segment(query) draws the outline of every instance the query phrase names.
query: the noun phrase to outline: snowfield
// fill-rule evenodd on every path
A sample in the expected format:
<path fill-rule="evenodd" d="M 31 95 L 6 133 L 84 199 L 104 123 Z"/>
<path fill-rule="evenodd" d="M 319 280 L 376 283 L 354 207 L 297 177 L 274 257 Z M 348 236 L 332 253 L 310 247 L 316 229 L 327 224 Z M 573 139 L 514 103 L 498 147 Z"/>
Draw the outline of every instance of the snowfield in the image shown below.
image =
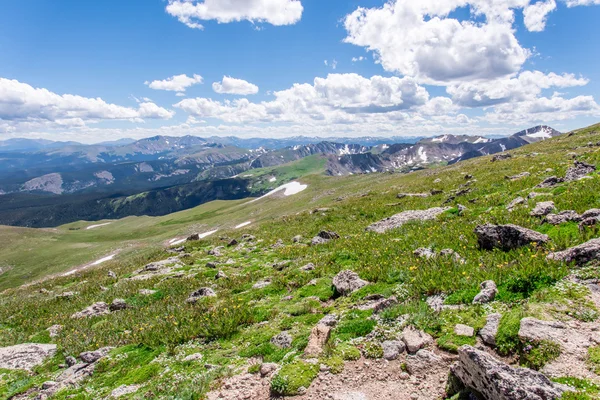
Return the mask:
<path fill-rule="evenodd" d="M 253 200 L 249 202 L 251 203 L 263 199 L 283 190 L 284 190 L 284 196 L 289 196 L 294 195 L 303 191 L 308 187 L 308 185 L 304 185 L 296 181 L 282 185 L 263 196 Z"/>

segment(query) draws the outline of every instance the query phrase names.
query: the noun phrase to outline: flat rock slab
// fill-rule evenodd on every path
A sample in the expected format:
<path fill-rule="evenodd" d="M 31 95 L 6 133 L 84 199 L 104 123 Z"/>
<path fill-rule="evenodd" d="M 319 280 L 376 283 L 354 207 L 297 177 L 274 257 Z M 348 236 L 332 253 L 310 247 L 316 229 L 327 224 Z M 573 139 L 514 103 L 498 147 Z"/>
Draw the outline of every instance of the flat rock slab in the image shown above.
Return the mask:
<path fill-rule="evenodd" d="M 406 223 L 416 221 L 426 221 L 436 219 L 441 214 L 450 209 L 447 207 L 437 207 L 424 210 L 413 210 L 405 211 L 375 223 L 367 227 L 367 231 L 370 231 L 378 233 L 384 233 L 389 230 L 398 228 Z"/>
<path fill-rule="evenodd" d="M 475 234 L 477 235 L 479 244 L 482 249 L 489 250 L 496 248 L 506 251 L 527 245 L 531 243 L 546 243 L 550 238 L 546 235 L 526 228 L 511 224 L 503 225 L 496 225 L 487 224 L 478 226 L 475 230 Z"/>
<path fill-rule="evenodd" d="M 0 369 L 5 369 L 14 370 L 18 369 L 29 370 L 43 363 L 46 359 L 55 355 L 58 347 L 54 344 L 20 344 L 18 345 L 0 348 Z"/>

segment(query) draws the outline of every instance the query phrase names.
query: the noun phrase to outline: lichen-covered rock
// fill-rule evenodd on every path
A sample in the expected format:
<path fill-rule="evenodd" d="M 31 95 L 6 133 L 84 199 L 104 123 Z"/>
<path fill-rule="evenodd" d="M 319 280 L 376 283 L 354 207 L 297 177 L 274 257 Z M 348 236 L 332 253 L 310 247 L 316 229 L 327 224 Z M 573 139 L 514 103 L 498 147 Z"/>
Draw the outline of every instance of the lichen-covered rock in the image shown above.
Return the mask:
<path fill-rule="evenodd" d="M 54 344 L 34 344 L 30 343 L 0 348 L 0 369 L 6 369 L 13 370 L 18 369 L 29 370 L 41 364 L 47 359 L 55 355 L 58 347 Z"/>
<path fill-rule="evenodd" d="M 327 326 L 332 327 L 336 326 L 338 321 L 338 317 L 336 315 L 332 314 L 326 314 L 319 322 L 319 324 L 322 324 Z"/>
<path fill-rule="evenodd" d="M 309 263 L 300 268 L 300 270 L 305 272 L 312 271 L 315 269 L 315 265 L 313 263 Z"/>
<path fill-rule="evenodd" d="M 98 302 L 88 307 L 83 310 L 76 313 L 71 316 L 71 318 L 75 319 L 88 318 L 105 315 L 110 313 L 110 310 L 108 304 L 104 302 Z"/>
<path fill-rule="evenodd" d="M 568 169 L 564 178 L 566 182 L 578 180 L 595 171 L 596 169 L 595 165 L 588 164 L 584 162 L 579 161 L 575 161 L 573 166 Z"/>
<path fill-rule="evenodd" d="M 436 253 L 430 248 L 423 248 L 423 247 L 417 249 L 413 251 L 413 254 L 418 257 L 423 258 L 430 259 L 436 257 Z"/>
<path fill-rule="evenodd" d="M 430 351 L 422 349 L 420 349 L 413 355 L 408 355 L 406 359 L 406 367 L 409 373 L 414 376 L 426 374 L 438 366 L 443 362 L 442 358 Z"/>
<path fill-rule="evenodd" d="M 579 214 L 572 210 L 567 210 L 561 212 L 557 214 L 549 214 L 545 217 L 544 222 L 554 225 L 558 225 L 564 223 L 572 221 L 578 221 L 582 218 Z"/>
<path fill-rule="evenodd" d="M 507 251 L 513 249 L 524 246 L 531 243 L 545 243 L 550 239 L 547 235 L 525 228 L 513 224 L 501 225 L 496 225 L 486 224 L 478 226 L 475 230 L 479 244 L 482 249 L 489 250 L 496 248 Z"/>
<path fill-rule="evenodd" d="M 406 223 L 414 221 L 426 221 L 435 219 L 441 214 L 449 209 L 449 208 L 436 207 L 425 210 L 413 210 L 405 211 L 382 220 L 371 225 L 366 230 L 378 233 L 384 233 L 389 230 L 398 228 Z"/>
<path fill-rule="evenodd" d="M 385 341 L 381 343 L 383 351 L 383 358 L 387 360 L 394 360 L 398 358 L 405 350 L 406 346 L 404 342 L 397 340 L 393 340 L 389 341 Z"/>
<path fill-rule="evenodd" d="M 560 385 L 554 383 L 541 373 L 525 368 L 514 368 L 496 359 L 492 355 L 469 346 L 463 346 L 458 351 L 459 361 L 452 366 L 451 372 L 464 386 L 481 394 L 485 399 L 496 400 L 553 400 L 561 398 L 566 389 Z M 447 393 L 450 397 L 456 393 Z"/>
<path fill-rule="evenodd" d="M 330 231 L 321 231 L 319 234 L 312 239 L 311 243 L 313 246 L 316 245 L 323 244 L 327 243 L 332 240 L 336 240 L 340 238 L 340 237 L 336 232 Z"/>
<path fill-rule="evenodd" d="M 216 292 L 212 289 L 207 287 L 203 287 L 194 292 L 190 295 L 186 301 L 188 303 L 195 303 L 201 299 L 207 297 L 216 297 Z"/>
<path fill-rule="evenodd" d="M 224 246 L 218 246 L 208 251 L 208 255 L 211 255 L 216 257 L 220 257 L 223 255 L 221 251 L 224 249 Z"/>
<path fill-rule="evenodd" d="M 114 299 L 112 303 L 111 303 L 109 307 L 110 311 L 116 311 L 123 310 L 129 307 L 125 300 L 123 299 Z"/>
<path fill-rule="evenodd" d="M 545 202 L 541 202 L 537 203 L 533 210 L 532 210 L 530 214 L 531 216 L 540 217 L 545 216 L 551 213 L 556 210 L 556 207 L 553 201 L 543 201 Z"/>
<path fill-rule="evenodd" d="M 344 270 L 339 273 L 334 277 L 332 282 L 334 287 L 337 294 L 344 296 L 349 294 L 367 285 L 369 283 L 366 281 L 361 279 L 358 274 L 350 270 Z"/>
<path fill-rule="evenodd" d="M 564 179 L 556 177 L 557 176 L 552 176 L 548 178 L 547 178 L 535 187 L 540 188 L 550 188 L 555 186 L 560 183 L 564 182 Z"/>
<path fill-rule="evenodd" d="M 498 313 L 487 315 L 486 319 L 486 323 L 484 327 L 478 333 L 481 338 L 483 342 L 491 346 L 496 346 L 496 337 L 498 332 L 500 321 L 502 316 Z"/>
<path fill-rule="evenodd" d="M 318 324 L 312 329 L 308 340 L 308 344 L 305 349 L 304 354 L 307 357 L 316 357 L 320 356 L 323 352 L 326 344 L 329 339 L 331 331 L 331 327 L 327 325 L 322 324 Z"/>
<path fill-rule="evenodd" d="M 292 344 L 292 338 L 288 332 L 281 332 L 281 333 L 275 336 L 271 339 L 271 343 L 280 348 L 290 348 Z"/>
<path fill-rule="evenodd" d="M 46 329 L 48 331 L 50 338 L 53 338 L 58 337 L 63 328 L 63 326 L 58 324 L 56 324 Z"/>
<path fill-rule="evenodd" d="M 473 304 L 484 304 L 493 301 L 498 291 L 497 287 L 494 281 L 489 280 L 481 283 L 480 287 L 481 291 L 476 295 L 473 301 Z"/>
<path fill-rule="evenodd" d="M 524 204 L 527 201 L 522 197 L 517 197 L 509 203 L 506 207 L 507 210 L 512 211 L 516 206 Z"/>
<path fill-rule="evenodd" d="M 592 239 L 590 241 L 563 251 L 550 253 L 547 257 L 548 260 L 560 261 L 568 263 L 573 262 L 579 265 L 583 265 L 599 257 L 600 255 L 600 239 Z"/>
<path fill-rule="evenodd" d="M 502 153 L 500 154 L 494 155 L 491 160 L 491 162 L 495 162 L 503 160 L 509 159 L 513 156 L 510 154 L 506 153 Z"/>
<path fill-rule="evenodd" d="M 114 347 L 106 347 L 93 351 L 84 352 L 79 355 L 79 358 L 85 363 L 89 363 L 87 364 L 93 363 L 104 357 L 109 354 L 110 351 L 114 349 Z"/>
<path fill-rule="evenodd" d="M 600 217 L 600 209 L 589 209 L 582 214 L 581 217 L 583 219 L 591 218 Z"/>

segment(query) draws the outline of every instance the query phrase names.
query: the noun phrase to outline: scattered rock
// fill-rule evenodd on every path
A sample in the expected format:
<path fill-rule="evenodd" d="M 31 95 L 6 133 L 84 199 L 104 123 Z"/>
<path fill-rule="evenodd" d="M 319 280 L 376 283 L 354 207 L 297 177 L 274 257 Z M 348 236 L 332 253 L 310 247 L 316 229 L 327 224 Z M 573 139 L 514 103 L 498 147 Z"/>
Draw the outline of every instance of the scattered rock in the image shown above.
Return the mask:
<path fill-rule="evenodd" d="M 140 385 L 122 385 L 112 391 L 111 393 L 111 397 L 116 398 L 118 398 L 126 395 L 135 393 L 142 386 Z"/>
<path fill-rule="evenodd" d="M 548 254 L 547 259 L 569 263 L 574 261 L 579 265 L 583 265 L 590 261 L 597 259 L 600 254 L 600 239 L 593 239 L 587 242 L 560 252 L 555 252 Z"/>
<path fill-rule="evenodd" d="M 88 307 L 83 310 L 76 313 L 71 316 L 71 318 L 75 319 L 88 318 L 105 315 L 110 313 L 110 310 L 108 304 L 104 302 L 98 302 Z"/>
<path fill-rule="evenodd" d="M 268 376 L 274 373 L 279 367 L 279 365 L 275 363 L 263 363 L 260 368 L 260 373 L 262 377 Z"/>
<path fill-rule="evenodd" d="M 406 361 L 406 367 L 409 373 L 413 376 L 422 375 L 426 375 L 437 366 L 442 363 L 442 358 L 436 355 L 432 352 L 427 350 L 421 349 L 416 352 L 416 354 L 407 356 Z"/>
<path fill-rule="evenodd" d="M 512 157 L 512 155 L 507 153 L 502 153 L 500 154 L 494 155 L 491 160 L 491 162 L 494 162 L 508 159 Z"/>
<path fill-rule="evenodd" d="M 53 338 L 58 337 L 64 326 L 56 324 L 46 329 L 49 333 L 50 338 Z"/>
<path fill-rule="evenodd" d="M 411 326 L 409 326 L 403 330 L 402 339 L 406 345 L 407 351 L 412 354 L 416 353 L 416 352 L 429 344 L 433 342 L 433 338 L 428 334 L 419 330 L 418 330 Z"/>
<path fill-rule="evenodd" d="M 436 257 L 436 253 L 430 248 L 417 248 L 413 253 L 414 255 L 419 257 L 422 258 L 430 259 Z"/>
<path fill-rule="evenodd" d="M 65 357 L 66 366 L 71 367 L 77 364 L 77 360 L 72 356 L 69 356 Z"/>
<path fill-rule="evenodd" d="M 454 329 L 454 333 L 458 336 L 469 337 L 473 337 L 475 334 L 474 328 L 463 324 L 457 324 Z"/>
<path fill-rule="evenodd" d="M 271 248 L 274 249 L 280 248 L 285 246 L 285 245 L 282 239 L 278 239 L 275 244 L 272 245 Z"/>
<path fill-rule="evenodd" d="M 589 227 L 596 226 L 600 220 L 600 218 L 598 217 L 590 217 L 592 218 L 587 218 L 580 222 L 579 226 L 579 230 L 581 231 L 585 230 L 586 227 Z"/>
<path fill-rule="evenodd" d="M 336 232 L 328 231 L 321 231 L 318 235 L 313 238 L 311 244 L 314 245 L 328 243 L 329 241 L 339 239 L 340 237 Z"/>
<path fill-rule="evenodd" d="M 113 279 L 117 279 L 117 277 L 116 273 L 112 271 L 108 271 L 108 277 Z"/>
<path fill-rule="evenodd" d="M 218 272 L 215 277 L 215 279 L 224 279 L 228 277 L 223 271 L 218 271 Z"/>
<path fill-rule="evenodd" d="M 496 337 L 498 332 L 500 321 L 502 316 L 498 313 L 487 315 L 486 319 L 486 323 L 484 327 L 479 331 L 479 335 L 483 342 L 491 346 L 496 346 Z"/>
<path fill-rule="evenodd" d="M 140 289 L 139 292 L 140 295 L 147 296 L 153 295 L 154 294 L 158 292 L 156 290 L 148 289 Z"/>
<path fill-rule="evenodd" d="M 278 271 L 281 271 L 290 265 L 291 262 L 289 261 L 280 261 L 282 262 L 277 262 L 272 265 L 273 268 Z"/>
<path fill-rule="evenodd" d="M 319 324 L 325 325 L 331 327 L 333 327 L 337 325 L 338 319 L 336 315 L 332 314 L 326 314 L 319 322 Z"/>
<path fill-rule="evenodd" d="M 207 262 L 206 265 L 207 268 L 216 269 L 218 265 L 218 263 L 216 262 Z"/>
<path fill-rule="evenodd" d="M 383 358 L 387 360 L 395 360 L 406 350 L 406 346 L 403 341 L 393 340 L 391 341 L 384 341 L 381 345 L 383 349 Z"/>
<path fill-rule="evenodd" d="M 368 284 L 368 282 L 360 278 L 358 274 L 350 270 L 344 270 L 339 273 L 334 277 L 332 282 L 334 287 L 337 294 L 344 296 L 349 294 L 363 287 Z"/>
<path fill-rule="evenodd" d="M 413 197 L 422 198 L 426 198 L 430 196 L 430 193 L 401 193 L 397 195 L 397 198 L 400 199 L 407 197 Z"/>
<path fill-rule="evenodd" d="M 550 188 L 555 186 L 560 183 L 564 182 L 564 179 L 556 177 L 557 176 L 552 176 L 548 178 L 547 178 L 535 187 L 540 188 Z"/>
<path fill-rule="evenodd" d="M 309 263 L 300 268 L 300 270 L 305 272 L 312 271 L 315 269 L 315 265 L 313 263 Z"/>
<path fill-rule="evenodd" d="M 265 280 L 263 281 L 259 281 L 253 285 L 253 288 L 256 289 L 261 289 L 266 287 L 270 285 L 272 283 L 269 281 Z"/>
<path fill-rule="evenodd" d="M 583 219 L 600 217 L 600 209 L 591 209 L 586 211 L 581 215 L 582 220 Z"/>
<path fill-rule="evenodd" d="M 272 338 L 271 341 L 272 344 L 280 348 L 290 348 L 292 343 L 292 338 L 288 332 L 282 332 Z"/>
<path fill-rule="evenodd" d="M 533 342 L 537 342 L 545 340 L 559 340 L 560 337 L 568 334 L 567 325 L 561 322 L 553 321 L 544 321 L 533 318 L 523 318 L 520 323 L 519 338 L 525 341 Z"/>
<path fill-rule="evenodd" d="M 308 344 L 303 354 L 307 357 L 318 357 L 323 353 L 324 347 L 329 339 L 332 327 L 322 324 L 318 324 L 312 329 L 308 340 Z"/>
<path fill-rule="evenodd" d="M 201 361 L 204 357 L 202 353 L 194 353 L 185 357 L 183 360 L 185 362 Z"/>
<path fill-rule="evenodd" d="M 203 287 L 192 293 L 186 301 L 188 303 L 195 303 L 201 299 L 207 297 L 216 297 L 216 292 L 212 289 L 207 287 Z"/>
<path fill-rule="evenodd" d="M 531 175 L 529 172 L 522 172 L 522 173 L 512 176 L 506 176 L 505 179 L 509 180 L 514 181 L 522 179 Z"/>
<path fill-rule="evenodd" d="M 71 291 L 67 291 L 57 295 L 56 297 L 62 299 L 67 299 L 75 297 L 78 293 L 76 292 Z"/>
<path fill-rule="evenodd" d="M 116 311 L 123 310 L 129 307 L 125 300 L 123 299 L 114 299 L 112 303 L 111 303 L 109 307 L 110 311 Z"/>
<path fill-rule="evenodd" d="M 208 251 L 208 255 L 211 255 L 216 257 L 220 257 L 223 255 L 220 251 L 224 249 L 224 246 L 218 246 Z"/>
<path fill-rule="evenodd" d="M 230 247 L 237 246 L 239 243 L 235 238 L 230 240 L 227 246 Z"/>
<path fill-rule="evenodd" d="M 401 227 L 403 224 L 414 221 L 424 221 L 436 219 L 441 214 L 450 208 L 444 207 L 437 207 L 425 210 L 413 210 L 405 211 L 370 225 L 366 230 L 378 233 L 384 233 L 389 230 Z"/>
<path fill-rule="evenodd" d="M 549 240 L 548 236 L 526 228 L 511 224 L 505 225 L 496 225 L 487 224 L 478 226 L 475 230 L 478 239 L 479 245 L 482 249 L 491 250 L 495 248 L 499 248 L 506 251 L 520 247 L 532 243 L 545 243 Z"/>
<path fill-rule="evenodd" d="M 564 181 L 569 182 L 582 179 L 589 174 L 597 170 L 594 165 L 588 164 L 584 162 L 579 161 L 575 161 L 573 166 L 568 169 L 565 176 Z"/>
<path fill-rule="evenodd" d="M 243 234 L 241 238 L 243 242 L 251 242 L 256 240 L 256 237 L 254 235 L 248 234 Z"/>
<path fill-rule="evenodd" d="M 531 211 L 530 215 L 536 217 L 540 217 L 545 216 L 551 213 L 556 210 L 556 209 L 555 205 L 553 201 L 544 201 L 546 202 L 541 202 L 537 203 L 533 210 Z"/>
<path fill-rule="evenodd" d="M 464 346 L 459 349 L 459 361 L 452 366 L 452 374 L 467 388 L 479 392 L 485 399 L 502 400 L 550 400 L 559 399 L 566 390 L 562 387 L 550 381 L 547 377 L 540 373 L 526 368 L 514 368 L 496 359 L 492 355 L 469 346 Z M 457 393 L 449 392 L 450 397 Z"/>
<path fill-rule="evenodd" d="M 564 223 L 572 221 L 578 221 L 582 218 L 579 214 L 572 210 L 566 210 L 568 211 L 563 211 L 557 214 L 548 214 L 544 220 L 544 222 L 554 225 L 558 225 Z"/>
<path fill-rule="evenodd" d="M 455 260 L 454 261 L 460 264 L 465 264 L 466 260 L 458 253 L 452 249 L 442 249 L 439 254 L 440 256 L 445 257 L 451 257 Z"/>
<path fill-rule="evenodd" d="M 497 287 L 494 281 L 489 280 L 481 283 L 480 287 L 481 291 L 476 295 L 473 301 L 473 304 L 484 304 L 493 301 L 498 291 Z"/>
<path fill-rule="evenodd" d="M 42 364 L 46 359 L 55 355 L 57 351 L 57 346 L 54 344 L 32 344 L 30 343 L 0 348 L 0 369 L 16 370 L 17 369 L 30 370 L 34 367 Z"/>
<path fill-rule="evenodd" d="M 301 235 L 297 235 L 293 237 L 292 240 L 293 243 L 301 243 L 303 240 L 303 236 Z"/>
<path fill-rule="evenodd" d="M 84 352 L 79 355 L 79 357 L 84 363 L 91 364 L 108 355 L 110 351 L 114 349 L 114 347 L 105 347 L 100 349 L 93 351 Z"/>

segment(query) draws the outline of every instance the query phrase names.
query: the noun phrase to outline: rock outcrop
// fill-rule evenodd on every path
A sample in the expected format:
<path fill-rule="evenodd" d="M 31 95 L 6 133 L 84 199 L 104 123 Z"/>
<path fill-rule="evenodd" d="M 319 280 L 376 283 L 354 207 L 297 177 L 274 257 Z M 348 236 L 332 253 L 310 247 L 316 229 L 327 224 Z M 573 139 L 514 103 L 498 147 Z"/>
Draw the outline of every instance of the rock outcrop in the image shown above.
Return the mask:
<path fill-rule="evenodd" d="M 469 346 L 464 346 L 459 349 L 459 361 L 452 366 L 451 372 L 466 388 L 480 393 L 485 399 L 496 400 L 550 400 L 559 399 L 566 390 L 560 385 L 554 383 L 541 373 L 525 368 L 514 368 L 496 359 L 492 355 Z M 450 392 L 450 396 L 457 394 Z"/>
<path fill-rule="evenodd" d="M 34 367 L 43 363 L 46 359 L 55 355 L 58 347 L 54 344 L 34 344 L 30 343 L 0 348 L 0 369 L 6 369 L 13 370 L 17 369 L 30 370 Z"/>
<path fill-rule="evenodd" d="M 324 347 L 329 339 L 331 331 L 331 327 L 327 325 L 322 324 L 318 324 L 312 329 L 308 340 L 308 344 L 305 349 L 304 354 L 307 357 L 317 357 L 321 355 L 324 351 Z"/>
<path fill-rule="evenodd" d="M 71 316 L 71 318 L 75 319 L 88 318 L 105 315 L 110 313 L 110 309 L 108 304 L 104 302 L 98 302 L 88 307 L 83 310 L 76 313 Z"/>
<path fill-rule="evenodd" d="M 425 210 L 413 210 L 405 211 L 375 223 L 367 227 L 367 231 L 370 231 L 378 233 L 384 233 L 389 230 L 398 228 L 406 223 L 416 221 L 424 221 L 436 219 L 441 214 L 450 208 L 436 207 Z"/>
<path fill-rule="evenodd" d="M 188 303 L 195 303 L 201 299 L 207 297 L 216 297 L 216 292 L 212 289 L 207 287 L 203 287 L 194 292 L 190 295 L 186 301 Z"/>
<path fill-rule="evenodd" d="M 593 239 L 587 242 L 560 252 L 555 252 L 548 254 L 547 259 L 550 260 L 566 262 L 574 262 L 579 265 L 583 265 L 599 257 L 600 255 L 600 239 Z"/>
<path fill-rule="evenodd" d="M 334 287 L 337 294 L 344 296 L 349 294 L 363 287 L 368 284 L 368 282 L 360 278 L 358 274 L 350 270 L 344 270 L 339 273 L 334 277 L 332 282 Z"/>
<path fill-rule="evenodd" d="M 515 225 L 510 224 L 504 225 L 496 225 L 486 224 L 478 226 L 475 230 L 479 244 L 482 249 L 489 250 L 496 248 L 506 251 L 527 245 L 531 243 L 545 243 L 550 239 L 547 235 L 525 228 Z"/>
<path fill-rule="evenodd" d="M 564 181 L 569 182 L 582 179 L 583 178 L 596 170 L 596 166 L 579 161 L 575 161 L 573 166 L 568 169 L 565 176 Z"/>

